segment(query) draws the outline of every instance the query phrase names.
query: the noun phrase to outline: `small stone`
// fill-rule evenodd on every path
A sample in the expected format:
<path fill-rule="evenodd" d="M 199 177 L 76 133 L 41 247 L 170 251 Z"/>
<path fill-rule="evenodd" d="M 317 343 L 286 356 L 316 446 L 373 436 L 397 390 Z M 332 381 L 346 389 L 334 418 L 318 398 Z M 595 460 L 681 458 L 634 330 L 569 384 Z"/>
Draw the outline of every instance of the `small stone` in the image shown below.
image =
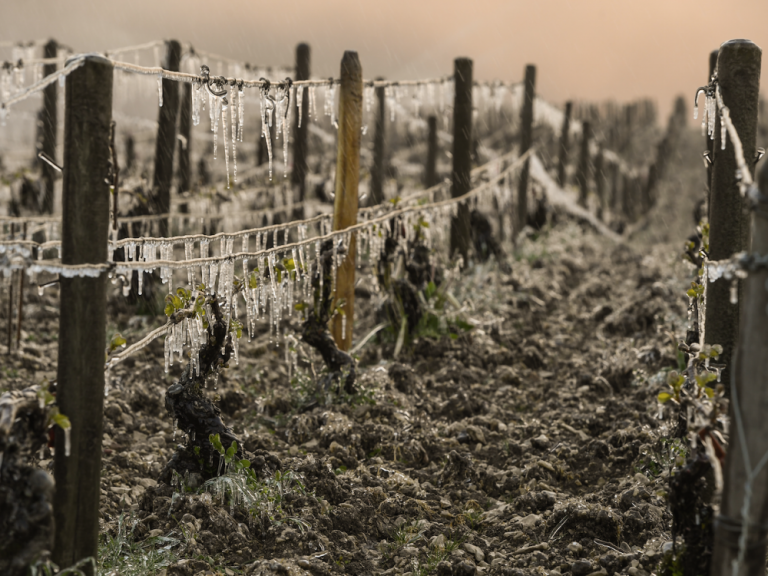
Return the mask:
<path fill-rule="evenodd" d="M 472 564 L 468 562 L 461 562 L 453 567 L 453 576 L 475 576 L 477 572 L 476 567 Z"/>
<path fill-rule="evenodd" d="M 453 569 L 450 563 L 445 561 L 441 561 L 436 568 L 436 576 L 453 576 Z"/>
<path fill-rule="evenodd" d="M 633 553 L 629 545 L 624 541 L 622 541 L 619 546 L 622 551 L 627 554 Z"/>
<path fill-rule="evenodd" d="M 583 546 L 579 543 L 574 541 L 570 544 L 567 547 L 569 551 L 575 554 L 579 554 L 583 549 Z"/>
<path fill-rule="evenodd" d="M 133 432 L 133 441 L 137 443 L 143 443 L 147 440 L 148 436 L 148 435 L 137 430 L 136 430 L 134 431 Z"/>
<path fill-rule="evenodd" d="M 642 485 L 648 485 L 650 481 L 647 476 L 641 473 L 636 473 L 634 477 L 635 480 Z"/>
<path fill-rule="evenodd" d="M 527 528 L 533 528 L 542 520 L 542 516 L 534 514 L 531 514 L 523 518 L 518 521 L 519 524 Z"/>
<path fill-rule="evenodd" d="M 661 547 L 662 554 L 666 554 L 671 553 L 674 547 L 674 543 L 670 541 L 666 542 L 664 542 Z"/>
<path fill-rule="evenodd" d="M 541 450 L 545 450 L 549 448 L 550 442 L 549 438 L 546 435 L 542 434 L 535 438 L 531 439 L 531 444 L 536 448 Z"/>
<path fill-rule="evenodd" d="M 463 547 L 466 551 L 474 556 L 477 562 L 481 562 L 484 561 L 485 556 L 481 549 L 478 547 L 469 543 L 465 543 Z"/>
<path fill-rule="evenodd" d="M 289 453 L 290 455 L 295 457 L 298 453 L 299 451 L 297 446 L 293 445 L 289 447 Z"/>
<path fill-rule="evenodd" d="M 445 545 L 446 540 L 444 535 L 443 534 L 439 534 L 431 539 L 430 544 L 433 548 L 443 548 Z"/>
<path fill-rule="evenodd" d="M 571 565 L 571 572 L 573 576 L 586 576 L 592 573 L 593 570 L 591 562 L 587 560 L 578 560 Z"/>

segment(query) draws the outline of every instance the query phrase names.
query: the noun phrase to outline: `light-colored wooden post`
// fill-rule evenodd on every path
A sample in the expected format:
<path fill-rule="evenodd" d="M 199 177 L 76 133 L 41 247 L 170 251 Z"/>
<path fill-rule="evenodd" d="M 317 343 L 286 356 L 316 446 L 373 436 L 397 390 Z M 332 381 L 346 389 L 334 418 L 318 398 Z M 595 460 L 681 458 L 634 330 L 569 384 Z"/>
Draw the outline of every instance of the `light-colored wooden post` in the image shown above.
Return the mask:
<path fill-rule="evenodd" d="M 333 230 L 342 230 L 357 223 L 359 174 L 363 95 L 362 68 L 356 51 L 345 51 L 341 64 L 338 121 L 339 126 L 333 226 Z M 354 316 L 354 301 L 356 237 L 353 233 L 349 239 L 347 252 L 337 272 L 335 300 L 344 300 L 343 310 L 345 318 L 337 314 L 332 320 L 331 330 L 337 345 L 340 349 L 346 351 L 351 348 Z"/>
<path fill-rule="evenodd" d="M 54 500 L 55 533 L 53 559 L 61 567 L 71 566 L 81 559 L 97 556 L 98 545 L 104 390 L 104 366 L 106 339 L 106 273 L 96 277 L 66 277 L 62 273 L 60 281 L 60 322 L 58 346 L 57 401 L 59 408 L 71 421 L 71 433 L 68 444 L 64 432 L 57 426 L 54 471 L 56 486 Z M 62 221 L 62 264 L 101 264 L 107 261 L 107 248 L 109 213 L 109 184 L 106 180 L 110 156 L 109 141 L 112 106 L 113 66 L 108 59 L 91 55 L 66 79 L 65 106 Z M 88 564 L 83 569 L 89 576 L 93 576 L 93 568 Z"/>

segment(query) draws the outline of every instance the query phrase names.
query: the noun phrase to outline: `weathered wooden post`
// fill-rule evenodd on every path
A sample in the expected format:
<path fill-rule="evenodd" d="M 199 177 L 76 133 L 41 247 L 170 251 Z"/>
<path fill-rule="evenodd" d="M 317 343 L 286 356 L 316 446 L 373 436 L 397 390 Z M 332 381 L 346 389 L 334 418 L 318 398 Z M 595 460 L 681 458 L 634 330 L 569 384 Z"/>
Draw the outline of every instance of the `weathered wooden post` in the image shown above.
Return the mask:
<path fill-rule="evenodd" d="M 454 62 L 454 79 L 455 91 L 453 117 L 453 159 L 451 195 L 455 198 L 463 195 L 471 189 L 471 154 L 472 132 L 472 106 L 473 62 L 468 58 L 457 58 Z M 462 257 L 464 266 L 468 265 L 468 259 L 470 243 L 470 228 L 469 207 L 465 204 L 459 204 L 457 214 L 451 221 L 451 233 L 450 252 L 452 256 L 458 251 Z"/>
<path fill-rule="evenodd" d="M 57 125 L 57 82 L 53 82 L 43 89 L 42 142 L 42 152 L 55 161 L 56 157 Z M 43 188 L 41 209 L 43 213 L 52 213 L 54 206 L 54 185 L 56 174 L 55 169 L 46 162 L 42 162 L 42 182 Z M 44 47 L 44 58 L 57 58 L 57 41 L 49 40 Z M 56 63 L 44 64 L 43 75 L 47 76 L 56 72 Z"/>
<path fill-rule="evenodd" d="M 374 132 L 373 155 L 373 162 L 371 170 L 371 187 L 370 191 L 371 195 L 369 203 L 371 206 L 381 204 L 384 200 L 383 184 L 384 180 L 385 162 L 385 137 L 386 101 L 385 88 L 382 86 L 375 88 L 376 102 L 374 109 Z"/>
<path fill-rule="evenodd" d="M 589 167 L 590 161 L 589 146 L 589 142 L 591 138 L 591 126 L 589 121 L 582 121 L 582 136 L 579 163 L 577 176 L 579 187 L 579 204 L 583 207 L 587 207 L 587 202 L 589 178 Z"/>
<path fill-rule="evenodd" d="M 356 51 L 345 51 L 341 64 L 341 83 L 339 90 L 338 144 L 333 225 L 333 230 L 342 230 L 357 223 L 359 173 L 363 91 L 361 62 Z M 338 347 L 345 351 L 351 349 L 354 317 L 354 300 L 356 241 L 356 234 L 350 234 L 347 252 L 338 270 L 335 296 L 336 300 L 343 300 L 344 317 L 337 315 L 332 319 L 332 333 Z"/>
<path fill-rule="evenodd" d="M 563 121 L 562 130 L 560 138 L 560 143 L 558 161 L 557 183 L 561 187 L 565 186 L 566 176 L 566 167 L 568 158 L 569 144 L 570 123 L 573 105 L 572 101 L 566 102 Z"/>
<path fill-rule="evenodd" d="M 192 116 L 192 85 L 184 82 L 181 86 L 181 98 L 179 110 L 179 137 L 180 143 L 178 157 L 178 192 L 190 192 L 192 183 L 190 158 L 191 140 Z"/>
<path fill-rule="evenodd" d="M 605 176 L 603 172 L 604 159 L 603 154 L 603 147 L 602 143 L 599 147 L 595 160 L 594 167 L 594 176 L 598 201 L 598 210 L 597 214 L 598 218 L 602 220 L 605 207 L 606 207 L 605 188 Z"/>
<path fill-rule="evenodd" d="M 106 273 L 96 277 L 66 277 L 62 274 L 60 281 L 60 318 L 56 399 L 61 412 L 70 418 L 71 432 L 68 442 L 63 430 L 56 427 L 54 469 L 56 488 L 54 499 L 55 535 L 53 559 L 59 566 L 67 567 L 84 558 L 96 557 L 98 544 L 104 382 L 104 359 L 106 340 Z M 96 264 L 106 262 L 109 212 L 109 185 L 106 180 L 109 161 L 109 137 L 111 117 L 113 68 L 108 59 L 90 55 L 67 79 L 65 93 L 65 125 L 63 175 L 62 264 Z M 82 569 L 92 576 L 92 568 L 87 566 Z"/>
<path fill-rule="evenodd" d="M 724 105 L 729 108 L 731 119 L 742 143 L 744 156 L 750 171 L 754 172 L 753 162 L 756 150 L 756 130 L 761 58 L 761 49 L 749 40 L 731 40 L 721 45 L 717 65 L 718 82 Z M 714 261 L 730 258 L 733 254 L 749 248 L 749 231 L 746 216 L 746 201 L 742 198 L 736 178 L 737 167 L 733 143 L 729 141 L 725 150 L 721 150 L 721 128 L 719 120 L 715 122 L 715 131 L 709 213 L 710 228 L 709 247 L 709 258 Z M 705 321 L 705 344 L 721 344 L 723 352 L 718 360 L 726 365 L 722 374 L 724 382 L 729 383 L 732 356 L 738 332 L 740 304 L 731 302 L 729 282 L 708 282 Z"/>
<path fill-rule="evenodd" d="M 433 115 L 428 117 L 428 125 L 427 154 L 425 170 L 425 187 L 429 188 L 438 184 L 437 167 L 438 144 L 437 135 L 437 117 Z"/>
<path fill-rule="evenodd" d="M 744 281 L 744 300 L 738 346 L 733 356 L 732 403 L 732 413 L 739 413 L 744 437 L 734 429 L 740 421 L 732 417 L 729 443 L 723 475 L 724 485 L 720 514 L 732 522 L 715 522 L 714 547 L 711 575 L 732 574 L 732 562 L 738 558 L 740 538 L 743 528 L 742 508 L 749 511 L 745 561 L 739 574 L 757 575 L 765 574 L 766 545 L 764 528 L 768 515 L 768 468 L 764 467 L 754 475 L 754 471 L 768 449 L 768 420 L 765 416 L 765 407 L 768 402 L 768 389 L 765 385 L 765 376 L 768 371 L 768 270 L 763 267 L 751 271 Z M 751 217 L 752 253 L 764 257 L 768 252 L 768 206 L 764 200 L 768 195 L 768 162 L 764 162 L 759 173 L 759 186 L 762 197 Z M 751 494 L 747 495 L 745 488 L 749 481 Z M 744 453 L 749 454 L 749 462 L 745 464 Z M 727 286 L 728 281 L 719 280 Z"/>
<path fill-rule="evenodd" d="M 179 100 L 178 86 L 176 81 L 162 79 L 162 105 L 159 110 L 158 121 L 158 130 L 156 139 L 155 166 L 153 182 L 154 206 L 156 213 L 170 213 L 170 196 L 173 173 L 173 162 L 176 140 L 176 129 Z M 179 42 L 175 40 L 166 41 L 166 56 L 164 66 L 169 71 L 179 71 L 181 52 L 181 47 Z M 162 219 L 159 224 L 161 236 L 167 236 L 169 232 L 169 219 Z"/>
<path fill-rule="evenodd" d="M 294 140 L 293 149 L 293 166 L 291 176 L 292 185 L 298 190 L 298 202 L 303 203 L 306 198 L 306 178 L 308 171 L 308 165 L 307 161 L 308 151 L 307 145 L 308 139 L 309 105 L 309 94 L 304 92 L 301 104 L 301 111 L 294 114 L 295 121 L 293 135 Z M 310 46 L 304 42 L 296 46 L 295 80 L 300 81 L 310 80 Z M 294 209 L 294 219 L 304 219 L 304 209 L 302 205 Z M 306 90 L 304 87 L 298 87 L 297 90 Z"/>
<path fill-rule="evenodd" d="M 525 69 L 524 86 L 524 100 L 521 112 L 521 128 L 520 155 L 524 154 L 532 146 L 533 128 L 533 108 L 535 96 L 536 66 L 528 64 Z M 517 236 L 525 227 L 527 220 L 527 195 L 529 176 L 529 160 L 526 160 L 521 169 L 518 186 L 517 210 L 516 227 L 513 238 Z"/>

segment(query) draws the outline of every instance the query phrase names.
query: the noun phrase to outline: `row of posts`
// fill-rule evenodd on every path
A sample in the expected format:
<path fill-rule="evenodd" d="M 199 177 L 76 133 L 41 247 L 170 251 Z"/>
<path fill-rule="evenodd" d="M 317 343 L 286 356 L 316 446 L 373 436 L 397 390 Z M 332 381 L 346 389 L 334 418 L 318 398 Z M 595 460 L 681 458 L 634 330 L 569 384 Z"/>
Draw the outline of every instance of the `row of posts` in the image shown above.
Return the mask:
<path fill-rule="evenodd" d="M 65 457 L 63 432 L 57 429 L 54 470 L 57 484 L 55 503 L 56 534 L 54 560 L 61 566 L 73 565 L 80 558 L 96 555 L 98 536 L 98 514 L 104 384 L 103 349 L 106 336 L 106 276 L 95 278 L 61 278 L 61 307 L 57 399 L 61 410 L 72 422 L 70 457 Z M 109 187 L 104 174 L 109 162 L 109 137 L 111 120 L 113 67 L 108 59 L 90 55 L 67 79 L 65 100 L 62 238 L 62 262 L 69 265 L 106 262 L 109 207 Z M 345 51 L 340 69 L 339 123 L 333 229 L 340 230 L 357 223 L 363 96 L 362 66 L 356 52 Z M 180 107 L 178 86 L 172 81 L 162 80 L 163 104 L 159 112 L 153 185 L 156 213 L 169 212 L 173 161 L 178 126 L 182 144 L 179 152 L 180 190 L 189 189 L 189 145 L 191 133 L 191 85 L 183 84 Z M 459 197 L 471 189 L 472 145 L 472 60 L 458 57 L 454 64 L 455 98 L 453 109 L 453 140 L 451 182 L 451 197 Z M 342 301 L 347 324 L 343 336 L 341 317 L 332 320 L 331 330 L 339 347 L 347 351 L 351 347 L 354 322 L 355 236 L 351 237 L 348 252 L 338 272 L 336 297 Z M 384 88 L 377 88 L 372 185 L 372 202 L 383 202 L 384 156 Z M 521 116 L 520 154 L 532 147 L 536 68 L 530 65 L 525 68 L 525 93 Z M 291 181 L 299 188 L 299 201 L 305 200 L 304 184 L 307 171 L 307 121 L 294 127 L 294 166 Z M 462 204 L 451 224 L 451 252 L 468 261 L 470 242 L 469 206 Z M 437 124 L 434 117 L 429 119 L 428 150 L 425 183 L 429 187 L 437 182 Z M 515 233 L 525 227 L 529 173 L 526 161 L 519 177 Z M 296 79 L 309 79 L 310 48 L 304 43 L 297 48 Z M 165 68 L 178 71 L 181 55 L 180 43 L 168 41 Z M 562 136 L 562 149 L 568 150 L 569 104 Z M 565 161 L 562 155 L 557 172 L 562 183 Z M 308 118 L 308 99 L 304 99 L 302 117 Z M 164 236 L 169 233 L 167 221 L 160 230 Z M 55 135 L 55 110 L 51 123 Z"/>

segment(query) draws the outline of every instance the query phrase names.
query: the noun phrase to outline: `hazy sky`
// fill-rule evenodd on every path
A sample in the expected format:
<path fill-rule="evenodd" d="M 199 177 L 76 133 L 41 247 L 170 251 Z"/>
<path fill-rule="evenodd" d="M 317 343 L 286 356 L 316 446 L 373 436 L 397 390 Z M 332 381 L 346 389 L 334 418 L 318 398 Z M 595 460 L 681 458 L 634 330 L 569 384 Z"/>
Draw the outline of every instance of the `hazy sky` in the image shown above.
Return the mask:
<path fill-rule="evenodd" d="M 0 40 L 22 40 L 53 37 L 79 51 L 103 50 L 158 39 L 176 38 L 202 49 L 261 64 L 292 64 L 295 44 L 306 40 L 312 47 L 312 73 L 323 77 L 338 75 L 339 61 L 345 48 L 359 51 L 365 77 L 410 78 L 441 76 L 451 72 L 453 58 L 464 55 L 474 60 L 476 79 L 520 80 L 526 62 L 538 65 L 537 92 L 557 104 L 569 98 L 590 100 L 653 97 L 666 114 L 674 95 L 682 93 L 692 101 L 695 88 L 705 82 L 708 53 L 730 38 L 749 38 L 761 46 L 768 45 L 768 0 L 633 0 L 376 0 L 246 0 L 3 0 L 0 15 Z M 762 68 L 765 77 L 767 54 Z"/>

